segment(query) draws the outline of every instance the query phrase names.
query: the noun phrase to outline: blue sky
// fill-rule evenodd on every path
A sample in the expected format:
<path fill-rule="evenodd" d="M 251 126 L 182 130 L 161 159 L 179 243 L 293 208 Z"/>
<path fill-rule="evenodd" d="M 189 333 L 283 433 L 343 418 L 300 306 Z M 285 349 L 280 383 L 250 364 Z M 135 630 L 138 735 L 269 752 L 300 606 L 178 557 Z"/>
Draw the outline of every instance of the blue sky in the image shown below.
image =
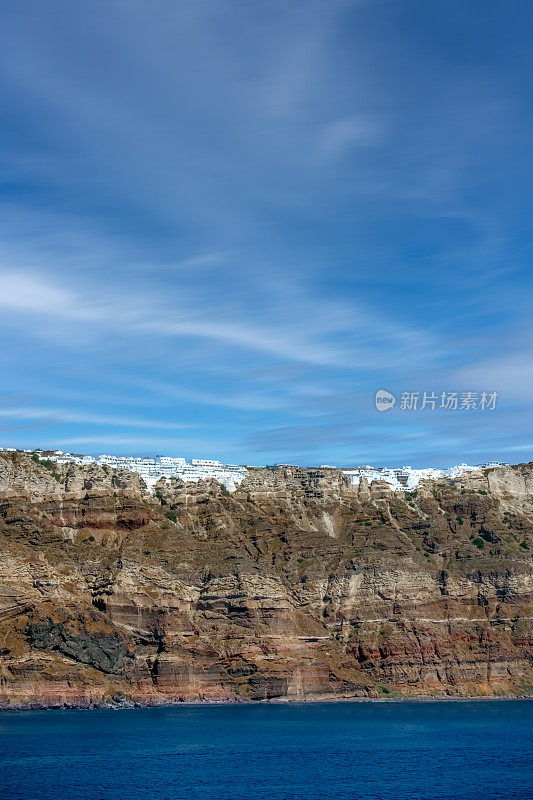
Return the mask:
<path fill-rule="evenodd" d="M 516 463 L 533 458 L 532 237 L 532 3 L 382 0 L 246 3 L 229 0 L 51 2 L 23 1 L 4 5 L 0 17 L 0 331 L 0 443 L 6 446 L 53 447 L 86 453 L 171 454 L 247 463 L 442 465 L 500 458 Z M 377 391 L 497 391 L 495 410 L 375 410 L 373 394 Z"/>

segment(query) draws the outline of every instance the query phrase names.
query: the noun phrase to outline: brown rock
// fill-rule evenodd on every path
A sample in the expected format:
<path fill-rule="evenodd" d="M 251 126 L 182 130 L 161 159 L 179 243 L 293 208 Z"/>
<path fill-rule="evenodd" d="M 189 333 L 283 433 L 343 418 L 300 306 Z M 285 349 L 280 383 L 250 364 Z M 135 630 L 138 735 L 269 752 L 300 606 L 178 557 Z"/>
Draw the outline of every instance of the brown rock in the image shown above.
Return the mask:
<path fill-rule="evenodd" d="M 151 703 L 181 700 L 404 696 L 525 694 L 531 685 L 532 621 L 532 464 L 504 468 L 439 483 L 426 481 L 414 497 L 394 492 L 379 483 L 352 486 L 339 469 L 251 469 L 238 490 L 229 495 L 215 482 L 160 481 L 152 495 L 136 474 L 97 467 L 43 465 L 22 454 L 0 455 L 0 705 L 94 705 L 115 697 Z"/>

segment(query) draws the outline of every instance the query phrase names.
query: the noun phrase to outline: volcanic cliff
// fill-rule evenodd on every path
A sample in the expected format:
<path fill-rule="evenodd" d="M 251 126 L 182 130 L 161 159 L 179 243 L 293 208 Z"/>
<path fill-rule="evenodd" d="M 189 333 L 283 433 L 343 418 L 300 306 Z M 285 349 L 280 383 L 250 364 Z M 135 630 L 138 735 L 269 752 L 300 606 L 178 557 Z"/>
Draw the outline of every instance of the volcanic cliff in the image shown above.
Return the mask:
<path fill-rule="evenodd" d="M 232 494 L 214 481 L 187 483 L 162 480 L 150 494 L 137 474 L 103 468 L 41 463 L 22 453 L 0 455 L 0 707 L 86 705 L 128 701 L 151 704 L 182 700 L 212 700 L 284 698 L 522 695 L 532 691 L 532 635 L 533 463 L 464 475 L 455 481 L 425 482 L 416 492 L 392 493 L 385 483 L 352 485 L 340 470 L 287 467 L 249 470 L 244 483 Z"/>

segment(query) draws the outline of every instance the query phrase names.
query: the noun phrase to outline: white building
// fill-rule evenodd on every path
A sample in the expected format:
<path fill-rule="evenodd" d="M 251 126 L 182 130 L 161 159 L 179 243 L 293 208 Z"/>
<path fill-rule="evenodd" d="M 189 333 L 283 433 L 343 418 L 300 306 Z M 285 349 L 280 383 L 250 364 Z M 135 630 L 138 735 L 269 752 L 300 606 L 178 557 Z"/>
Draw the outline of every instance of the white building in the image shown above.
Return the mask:
<path fill-rule="evenodd" d="M 96 462 L 103 467 L 105 465 L 117 469 L 125 469 L 137 472 L 144 478 L 154 478 L 158 472 L 155 458 L 127 457 L 120 457 L 108 455 L 100 455 Z"/>
<path fill-rule="evenodd" d="M 177 457 L 161 456 L 157 456 L 157 461 L 161 467 L 181 468 L 187 464 L 185 458 Z"/>
<path fill-rule="evenodd" d="M 399 468 L 374 468 L 368 466 L 342 471 L 349 476 L 352 484 L 358 485 L 363 477 L 370 483 L 375 480 L 385 481 L 394 491 L 411 491 L 419 486 L 421 479 L 455 478 L 466 472 L 480 470 L 481 466 L 474 466 L 463 463 L 453 467 L 441 469 L 432 467 L 428 468 L 414 469 L 410 466 L 406 466 Z"/>

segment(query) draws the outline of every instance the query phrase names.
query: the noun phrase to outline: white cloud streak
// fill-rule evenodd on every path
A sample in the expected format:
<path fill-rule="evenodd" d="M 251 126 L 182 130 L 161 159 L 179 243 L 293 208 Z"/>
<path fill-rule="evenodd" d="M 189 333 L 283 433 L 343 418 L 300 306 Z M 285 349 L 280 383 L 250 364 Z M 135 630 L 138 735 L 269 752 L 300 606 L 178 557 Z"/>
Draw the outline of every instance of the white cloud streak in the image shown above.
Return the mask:
<path fill-rule="evenodd" d="M 195 426 L 189 424 L 147 419 L 141 419 L 124 416 L 114 417 L 72 412 L 68 410 L 24 407 L 20 408 L 8 408 L 0 409 L 0 418 L 5 420 L 28 421 L 40 421 L 49 425 L 60 424 L 73 424 L 92 425 L 104 427 L 130 427 L 137 428 L 169 430 L 189 429 Z"/>
<path fill-rule="evenodd" d="M 401 326 L 369 311 L 350 309 L 349 305 L 334 304 L 330 312 L 326 303 L 300 295 L 299 304 L 278 308 L 272 306 L 270 316 L 275 321 L 268 324 L 254 324 L 246 320 L 225 319 L 215 303 L 209 310 L 211 318 L 202 317 L 202 308 L 195 307 L 168 309 L 168 302 L 154 294 L 134 294 L 123 289 L 114 298 L 109 291 L 82 295 L 78 292 L 57 286 L 41 274 L 5 271 L 0 273 L 0 308 L 17 313 L 10 322 L 31 331 L 18 314 L 45 316 L 57 322 L 72 321 L 100 334 L 103 326 L 119 335 L 139 336 L 150 335 L 164 337 L 200 339 L 265 354 L 284 360 L 311 365 L 343 368 L 358 367 L 384 368 L 407 342 L 419 352 L 427 345 L 426 338 L 418 332 Z M 372 350 L 384 342 L 389 342 L 389 353 L 381 356 L 381 361 L 375 361 Z M 369 323 L 373 316 L 373 329 Z M 35 326 L 36 336 L 41 334 Z M 105 301 L 99 298 L 105 293 Z"/>

